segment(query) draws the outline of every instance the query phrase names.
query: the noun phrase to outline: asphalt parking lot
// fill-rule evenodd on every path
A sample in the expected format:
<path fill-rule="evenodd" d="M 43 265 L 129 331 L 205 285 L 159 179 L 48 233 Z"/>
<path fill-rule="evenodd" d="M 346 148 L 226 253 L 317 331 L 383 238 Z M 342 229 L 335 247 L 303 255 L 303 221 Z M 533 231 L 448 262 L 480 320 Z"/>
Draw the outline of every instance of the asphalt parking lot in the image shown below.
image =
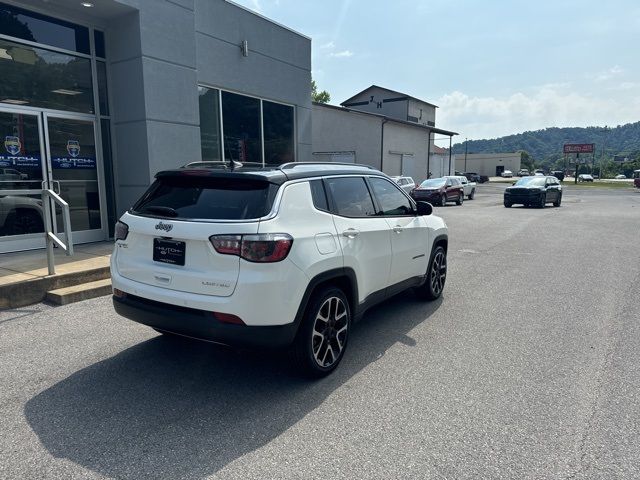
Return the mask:
<path fill-rule="evenodd" d="M 108 297 L 55 308 L 43 304 L 0 313 L 0 478 L 219 478 L 223 479 L 312 478 L 514 478 L 601 479 L 640 478 L 640 190 L 566 189 L 561 208 L 503 208 L 501 192 L 507 185 L 480 185 L 476 200 L 434 209 L 450 225 L 449 275 L 443 298 L 429 305 L 405 293 L 369 312 L 353 331 L 345 361 L 332 376 L 314 383 L 293 376 L 286 356 L 257 352 L 238 352 L 187 341 L 172 341 L 115 315 Z"/>

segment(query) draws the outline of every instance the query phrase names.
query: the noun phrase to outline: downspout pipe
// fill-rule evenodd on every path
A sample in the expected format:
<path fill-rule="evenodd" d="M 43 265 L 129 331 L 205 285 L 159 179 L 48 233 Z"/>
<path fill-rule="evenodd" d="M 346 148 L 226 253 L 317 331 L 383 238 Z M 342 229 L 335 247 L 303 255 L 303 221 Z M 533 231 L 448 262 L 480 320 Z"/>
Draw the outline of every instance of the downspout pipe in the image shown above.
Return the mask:
<path fill-rule="evenodd" d="M 382 120 L 381 125 L 381 142 L 380 146 L 381 150 L 381 156 L 380 169 L 384 174 L 384 167 L 383 163 L 384 157 L 384 131 L 385 131 L 384 127 L 388 120 L 385 116 Z"/>
<path fill-rule="evenodd" d="M 430 155 L 431 133 L 432 133 L 431 129 L 428 129 L 428 133 L 427 158 L 427 179 L 430 178 Z"/>
<path fill-rule="evenodd" d="M 451 175 L 451 171 L 452 153 L 452 137 L 450 134 L 449 139 L 450 137 L 449 154 L 449 175 Z"/>

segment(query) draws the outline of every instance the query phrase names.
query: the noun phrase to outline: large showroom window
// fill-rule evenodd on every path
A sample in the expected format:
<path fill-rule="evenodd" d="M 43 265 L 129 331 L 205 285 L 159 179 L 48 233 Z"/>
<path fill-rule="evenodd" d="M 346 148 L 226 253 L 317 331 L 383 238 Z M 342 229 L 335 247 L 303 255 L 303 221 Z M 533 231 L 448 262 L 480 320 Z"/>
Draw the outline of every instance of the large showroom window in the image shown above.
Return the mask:
<path fill-rule="evenodd" d="M 199 87 L 199 101 L 200 119 L 201 139 L 202 161 L 221 161 L 220 117 L 219 98 L 219 90 Z"/>
<path fill-rule="evenodd" d="M 27 105 L 52 109 L 86 113 L 94 113 L 91 63 L 90 59 L 30 46 L 17 44 L 0 38 L 0 70 L 2 77 L 0 84 L 0 101 L 20 105 Z"/>
<path fill-rule="evenodd" d="M 57 19 L 0 2 L 0 33 L 28 41 L 35 42 L 85 54 L 90 54 L 89 32 L 88 28 Z"/>
<path fill-rule="evenodd" d="M 294 142 L 293 107 L 268 101 L 263 101 L 264 146 L 265 164 L 273 165 L 277 165 L 295 160 L 294 149 Z"/>
<path fill-rule="evenodd" d="M 199 97 L 202 161 L 233 161 L 265 165 L 277 165 L 295 160 L 295 131 L 294 127 L 295 111 L 293 106 L 273 102 L 212 88 L 199 86 Z"/>
<path fill-rule="evenodd" d="M 243 163 L 262 163 L 261 150 L 260 100 L 255 98 L 222 91 L 222 100 L 223 129 L 224 139 L 224 161 L 234 160 Z"/>

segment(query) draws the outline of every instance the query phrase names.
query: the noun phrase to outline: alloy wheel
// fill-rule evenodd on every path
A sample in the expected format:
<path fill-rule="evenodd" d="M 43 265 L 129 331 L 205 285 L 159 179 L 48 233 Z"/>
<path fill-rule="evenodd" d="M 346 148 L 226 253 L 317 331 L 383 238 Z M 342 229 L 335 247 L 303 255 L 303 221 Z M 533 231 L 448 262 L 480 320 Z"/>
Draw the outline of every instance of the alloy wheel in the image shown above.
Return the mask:
<path fill-rule="evenodd" d="M 442 292 L 446 279 L 447 268 L 446 261 L 446 256 L 443 251 L 438 251 L 434 257 L 432 263 L 430 274 L 430 280 L 432 292 L 437 296 Z"/>
<path fill-rule="evenodd" d="M 346 344 L 346 340 L 348 331 L 348 309 L 341 298 L 333 296 L 326 299 L 319 309 L 314 322 L 312 333 L 312 352 L 315 360 L 318 365 L 324 368 L 332 366 L 339 358 Z"/>

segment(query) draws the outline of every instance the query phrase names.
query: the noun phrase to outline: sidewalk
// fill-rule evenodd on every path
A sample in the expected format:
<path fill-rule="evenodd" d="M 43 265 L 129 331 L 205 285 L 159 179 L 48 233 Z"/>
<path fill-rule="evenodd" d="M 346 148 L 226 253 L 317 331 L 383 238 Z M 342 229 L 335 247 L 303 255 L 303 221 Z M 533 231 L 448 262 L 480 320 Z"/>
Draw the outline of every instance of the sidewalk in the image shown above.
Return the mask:
<path fill-rule="evenodd" d="M 95 278 L 108 276 L 109 261 L 113 248 L 113 241 L 108 241 L 74 246 L 74 256 L 66 256 L 62 249 L 55 248 L 55 259 L 56 275 L 48 276 L 46 249 L 42 249 L 23 252 L 0 254 L 0 308 L 11 308 L 36 303 L 42 300 L 49 290 L 73 283 L 73 279 Z"/>

